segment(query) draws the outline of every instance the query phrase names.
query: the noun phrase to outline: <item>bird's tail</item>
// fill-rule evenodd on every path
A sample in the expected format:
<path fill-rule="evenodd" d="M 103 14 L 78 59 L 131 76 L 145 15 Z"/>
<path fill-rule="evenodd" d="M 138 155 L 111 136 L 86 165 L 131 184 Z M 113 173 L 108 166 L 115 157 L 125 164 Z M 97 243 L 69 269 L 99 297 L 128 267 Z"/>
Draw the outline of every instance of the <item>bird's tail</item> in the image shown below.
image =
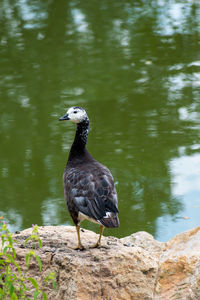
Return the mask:
<path fill-rule="evenodd" d="M 100 224 L 108 228 L 114 228 L 119 227 L 119 219 L 117 214 L 113 213 L 107 213 L 105 217 L 104 217 L 100 220 L 99 221 Z"/>

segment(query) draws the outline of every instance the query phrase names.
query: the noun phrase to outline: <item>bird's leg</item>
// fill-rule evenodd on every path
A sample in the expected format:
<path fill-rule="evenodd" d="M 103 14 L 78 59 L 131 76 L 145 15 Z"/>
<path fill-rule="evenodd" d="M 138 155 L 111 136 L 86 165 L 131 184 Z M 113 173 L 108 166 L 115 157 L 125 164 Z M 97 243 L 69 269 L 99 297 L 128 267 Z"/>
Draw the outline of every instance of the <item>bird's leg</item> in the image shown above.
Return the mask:
<path fill-rule="evenodd" d="M 81 243 L 80 234 L 80 226 L 78 225 L 76 225 L 77 236 L 78 238 L 78 243 L 77 247 L 73 248 L 76 250 L 84 250 L 85 248 L 84 247 Z"/>
<path fill-rule="evenodd" d="M 104 230 L 104 226 L 102 225 L 100 225 L 100 231 L 99 238 L 97 242 L 94 246 L 91 247 L 93 248 L 97 248 L 101 246 L 101 238 Z"/>

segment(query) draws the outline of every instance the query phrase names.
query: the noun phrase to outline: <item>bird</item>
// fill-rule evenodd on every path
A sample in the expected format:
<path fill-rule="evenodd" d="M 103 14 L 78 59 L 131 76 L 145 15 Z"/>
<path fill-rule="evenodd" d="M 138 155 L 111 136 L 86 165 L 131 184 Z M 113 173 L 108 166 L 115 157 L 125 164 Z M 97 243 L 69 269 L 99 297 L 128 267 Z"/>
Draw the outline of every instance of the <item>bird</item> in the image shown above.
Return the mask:
<path fill-rule="evenodd" d="M 86 110 L 78 106 L 73 106 L 68 109 L 64 116 L 58 119 L 61 121 L 70 121 L 76 124 L 76 133 L 69 154 L 65 170 L 63 176 L 63 184 L 64 194 L 66 201 L 67 208 L 76 227 L 78 245 L 74 249 L 84 250 L 86 248 L 81 244 L 80 231 L 80 223 L 86 219 L 100 225 L 100 231 L 98 241 L 91 247 L 101 247 L 101 239 L 105 227 L 110 228 L 114 228 L 119 227 L 118 208 L 118 199 L 113 177 L 109 169 L 105 166 L 93 158 L 86 148 L 88 134 L 89 132 L 89 119 Z"/>

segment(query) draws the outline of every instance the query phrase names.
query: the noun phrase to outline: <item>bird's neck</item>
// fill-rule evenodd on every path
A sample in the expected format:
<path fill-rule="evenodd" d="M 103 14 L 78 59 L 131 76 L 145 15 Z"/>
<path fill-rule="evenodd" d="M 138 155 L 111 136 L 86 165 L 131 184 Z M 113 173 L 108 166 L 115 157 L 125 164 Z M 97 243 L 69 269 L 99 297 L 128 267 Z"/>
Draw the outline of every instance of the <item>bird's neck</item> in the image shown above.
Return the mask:
<path fill-rule="evenodd" d="M 72 160 L 75 157 L 80 157 L 84 155 L 87 150 L 86 151 L 87 136 L 88 138 L 89 128 L 89 120 L 85 120 L 82 122 L 77 124 L 76 134 L 70 152 L 68 161 Z"/>

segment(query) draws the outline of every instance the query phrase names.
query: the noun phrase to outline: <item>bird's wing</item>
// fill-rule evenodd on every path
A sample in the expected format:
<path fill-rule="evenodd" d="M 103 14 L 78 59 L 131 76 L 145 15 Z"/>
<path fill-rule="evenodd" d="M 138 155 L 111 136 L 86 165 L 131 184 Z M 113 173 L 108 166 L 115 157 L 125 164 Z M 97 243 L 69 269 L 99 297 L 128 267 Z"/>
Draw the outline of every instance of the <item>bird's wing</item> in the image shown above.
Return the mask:
<path fill-rule="evenodd" d="M 101 165 L 101 169 L 97 168 L 86 170 L 71 170 L 65 178 L 66 182 L 65 186 L 67 190 L 65 195 L 70 198 L 76 205 L 79 211 L 91 218 L 92 218 L 98 221 L 103 218 L 107 218 L 109 212 L 115 215 L 118 213 L 117 202 L 117 195 L 116 190 L 114 186 L 113 178 L 109 170 L 105 167 Z"/>

